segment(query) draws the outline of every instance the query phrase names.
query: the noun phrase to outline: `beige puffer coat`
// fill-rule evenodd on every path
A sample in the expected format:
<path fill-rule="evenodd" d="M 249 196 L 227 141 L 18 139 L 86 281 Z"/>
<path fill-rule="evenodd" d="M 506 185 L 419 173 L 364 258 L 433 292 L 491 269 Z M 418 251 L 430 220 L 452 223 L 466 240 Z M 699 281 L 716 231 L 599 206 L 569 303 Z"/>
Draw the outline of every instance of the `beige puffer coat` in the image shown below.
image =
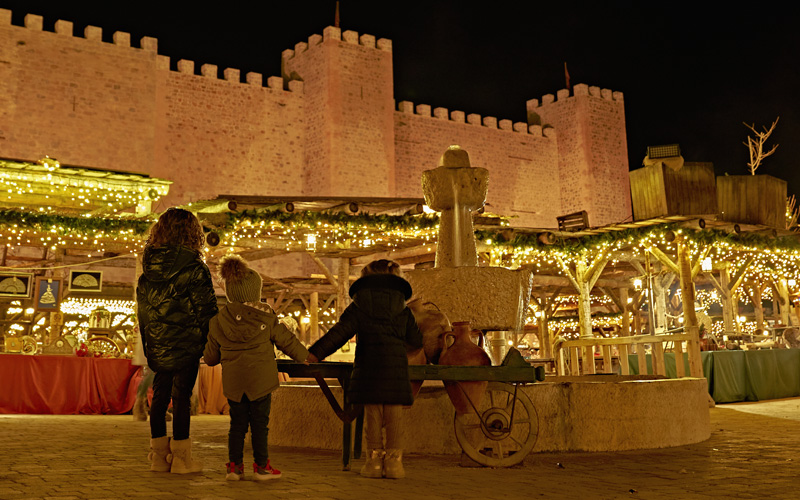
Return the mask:
<path fill-rule="evenodd" d="M 275 390 L 279 385 L 278 373 L 274 345 L 297 362 L 304 362 L 309 353 L 293 333 L 282 324 L 274 313 L 269 313 L 241 303 L 229 303 L 221 309 L 219 313 L 210 322 L 208 339 L 204 352 L 205 363 L 211 367 L 222 362 L 223 392 L 226 398 L 240 403 L 243 393 L 252 401 L 265 396 Z"/>

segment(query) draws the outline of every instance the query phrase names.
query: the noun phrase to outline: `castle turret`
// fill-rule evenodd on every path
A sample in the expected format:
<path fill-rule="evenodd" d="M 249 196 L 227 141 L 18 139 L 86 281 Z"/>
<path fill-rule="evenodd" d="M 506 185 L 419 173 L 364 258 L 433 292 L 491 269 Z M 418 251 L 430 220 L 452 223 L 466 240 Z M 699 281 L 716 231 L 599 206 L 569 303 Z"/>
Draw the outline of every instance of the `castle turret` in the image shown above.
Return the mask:
<path fill-rule="evenodd" d="M 321 35 L 312 35 L 307 42 L 298 43 L 293 50 L 283 51 L 282 70 L 285 81 L 302 80 L 305 94 L 306 156 L 306 190 L 308 195 L 394 196 L 394 120 L 393 79 L 391 41 L 348 31 L 343 32 L 337 27 L 327 27 Z"/>
<path fill-rule="evenodd" d="M 580 84 L 574 86 L 573 96 L 567 88 L 557 92 L 557 99 L 551 94 L 545 95 L 540 103 L 537 98 L 527 102 L 529 124 L 554 127 L 558 134 L 558 160 L 561 195 L 561 208 L 564 214 L 587 210 L 590 226 L 596 226 L 620 222 L 631 218 L 631 206 L 623 93 Z"/>

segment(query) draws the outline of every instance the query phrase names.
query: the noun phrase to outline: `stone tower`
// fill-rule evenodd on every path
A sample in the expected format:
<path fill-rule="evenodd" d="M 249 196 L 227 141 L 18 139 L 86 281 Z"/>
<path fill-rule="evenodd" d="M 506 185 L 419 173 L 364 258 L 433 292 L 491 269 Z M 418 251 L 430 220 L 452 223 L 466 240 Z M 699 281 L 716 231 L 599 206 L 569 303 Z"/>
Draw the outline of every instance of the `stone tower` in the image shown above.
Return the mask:
<path fill-rule="evenodd" d="M 394 116 L 392 50 L 391 41 L 348 31 L 343 32 L 337 27 L 326 27 L 322 36 L 314 35 L 282 54 L 282 75 L 285 81 L 300 80 L 304 81 L 306 143 L 305 147 L 306 165 L 305 178 L 306 194 L 314 196 L 332 195 L 346 193 L 350 196 L 393 196 L 395 192 L 394 169 Z"/>
<path fill-rule="evenodd" d="M 541 104 L 537 98 L 527 102 L 528 124 L 554 127 L 558 134 L 558 161 L 561 195 L 561 208 L 564 214 L 586 210 L 592 227 L 629 220 L 632 215 L 629 182 L 629 174 L 623 93 L 579 84 L 574 86 L 573 96 L 567 88 L 557 92 L 557 99 L 551 94 L 543 96 Z"/>

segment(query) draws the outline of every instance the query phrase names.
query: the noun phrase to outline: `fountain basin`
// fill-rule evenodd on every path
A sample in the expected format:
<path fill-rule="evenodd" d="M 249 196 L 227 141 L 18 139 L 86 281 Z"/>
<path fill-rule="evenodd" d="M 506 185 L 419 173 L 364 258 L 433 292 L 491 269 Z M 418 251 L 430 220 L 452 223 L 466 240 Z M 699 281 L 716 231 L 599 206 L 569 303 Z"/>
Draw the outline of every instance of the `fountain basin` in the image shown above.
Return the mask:
<path fill-rule="evenodd" d="M 539 432 L 533 452 L 568 451 L 603 452 L 680 446 L 704 441 L 710 437 L 710 420 L 708 406 L 708 386 L 705 378 L 657 379 L 653 377 L 613 376 L 582 377 L 548 377 L 545 382 L 524 386 L 520 389 L 529 396 L 538 414 Z M 317 386 L 312 385 L 284 385 L 273 394 L 270 422 L 270 445 L 342 450 L 342 425 Z M 426 381 L 413 405 L 402 411 L 404 451 L 408 453 L 457 454 L 461 452 L 453 431 L 454 410 L 441 381 Z M 332 387 L 334 394 L 341 400 L 341 388 Z"/>
<path fill-rule="evenodd" d="M 526 269 L 512 270 L 496 267 L 459 267 L 457 268 L 440 268 L 406 271 L 404 275 L 412 286 L 414 296 L 434 303 L 445 313 L 451 322 L 460 321 L 470 321 L 472 328 L 484 330 L 521 330 L 525 311 L 530 299 L 532 284 L 532 273 Z"/>

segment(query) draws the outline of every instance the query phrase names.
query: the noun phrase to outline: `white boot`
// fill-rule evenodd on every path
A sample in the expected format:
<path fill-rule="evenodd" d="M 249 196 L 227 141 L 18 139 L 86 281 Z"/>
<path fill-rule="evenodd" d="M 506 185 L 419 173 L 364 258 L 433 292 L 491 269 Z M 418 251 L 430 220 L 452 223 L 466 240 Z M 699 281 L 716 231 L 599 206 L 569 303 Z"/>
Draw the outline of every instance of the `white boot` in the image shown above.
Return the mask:
<path fill-rule="evenodd" d="M 392 479 L 397 479 L 404 478 L 405 474 L 402 462 L 402 449 L 386 449 L 386 456 L 384 460 L 384 477 Z"/>
<path fill-rule="evenodd" d="M 166 436 L 158 438 L 150 439 L 150 445 L 151 449 L 148 455 L 148 459 L 151 461 L 150 471 L 167 472 L 171 471 L 171 464 L 172 456 L 170 450 L 170 438 Z"/>
<path fill-rule="evenodd" d="M 201 461 L 192 459 L 192 447 L 191 438 L 182 440 L 171 440 L 170 445 L 172 456 L 171 467 L 170 472 L 180 474 L 193 473 L 202 471 L 203 465 Z"/>
<path fill-rule="evenodd" d="M 385 451 L 382 449 L 372 449 L 367 451 L 366 461 L 360 472 L 362 476 L 370 478 L 382 478 Z"/>

